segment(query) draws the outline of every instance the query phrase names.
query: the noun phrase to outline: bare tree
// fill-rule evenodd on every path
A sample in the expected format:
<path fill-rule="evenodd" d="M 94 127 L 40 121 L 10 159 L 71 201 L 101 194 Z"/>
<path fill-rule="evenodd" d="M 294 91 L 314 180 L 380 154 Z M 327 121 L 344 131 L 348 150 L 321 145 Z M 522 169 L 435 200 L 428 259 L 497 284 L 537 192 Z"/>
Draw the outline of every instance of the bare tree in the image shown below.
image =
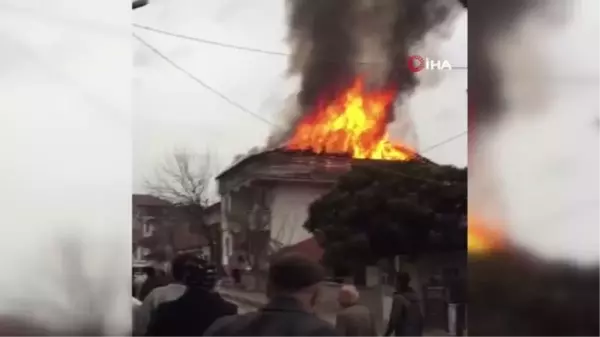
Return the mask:
<path fill-rule="evenodd" d="M 208 192 L 209 185 L 212 178 L 211 161 L 211 157 L 209 153 L 198 155 L 182 150 L 178 150 L 157 169 L 155 180 L 146 182 L 146 186 L 150 193 L 175 205 L 182 206 L 196 205 L 204 207 L 208 206 L 209 201 Z"/>
<path fill-rule="evenodd" d="M 187 225 L 191 232 L 201 235 L 207 240 L 211 254 L 211 258 L 216 262 L 220 260 L 215 255 L 215 249 L 218 239 L 219 228 L 214 228 L 206 222 L 206 209 L 210 204 L 209 187 L 212 177 L 211 157 L 210 153 L 195 154 L 182 150 L 178 150 L 157 168 L 154 180 L 146 181 L 146 188 L 151 194 L 172 204 L 167 213 L 167 217 L 163 223 L 163 238 L 174 248 L 174 236 L 178 226 Z"/>

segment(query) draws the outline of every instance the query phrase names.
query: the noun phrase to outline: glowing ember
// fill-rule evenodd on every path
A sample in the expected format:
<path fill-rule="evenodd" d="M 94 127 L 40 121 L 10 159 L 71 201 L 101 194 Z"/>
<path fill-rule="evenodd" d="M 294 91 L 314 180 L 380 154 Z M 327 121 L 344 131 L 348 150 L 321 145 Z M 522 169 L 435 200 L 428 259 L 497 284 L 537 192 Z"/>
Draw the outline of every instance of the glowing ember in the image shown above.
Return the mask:
<path fill-rule="evenodd" d="M 482 219 L 473 216 L 469 216 L 468 221 L 468 249 L 469 253 L 481 253 L 501 249 L 505 244 L 505 240 L 501 233 L 490 228 L 490 226 L 486 225 Z"/>
<path fill-rule="evenodd" d="M 357 159 L 408 160 L 414 156 L 414 152 L 405 146 L 390 142 L 386 129 L 388 112 L 392 105 L 396 96 L 394 89 L 371 92 L 366 92 L 362 79 L 357 78 L 351 87 L 333 101 L 326 104 L 318 104 L 316 110 L 301 120 L 286 148 L 293 150 L 309 150 L 317 153 L 348 154 Z"/>

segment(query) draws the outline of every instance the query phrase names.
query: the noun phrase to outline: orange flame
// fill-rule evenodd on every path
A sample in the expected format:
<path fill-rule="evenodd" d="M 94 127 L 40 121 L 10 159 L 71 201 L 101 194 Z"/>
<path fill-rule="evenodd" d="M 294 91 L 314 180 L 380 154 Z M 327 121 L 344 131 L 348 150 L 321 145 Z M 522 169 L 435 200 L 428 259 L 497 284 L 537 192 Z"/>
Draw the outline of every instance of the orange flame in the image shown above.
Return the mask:
<path fill-rule="evenodd" d="M 387 124 L 388 110 L 394 102 L 396 95 L 395 90 L 384 90 L 369 92 L 365 90 L 364 83 L 361 78 L 357 78 L 351 87 L 341 94 L 333 101 L 326 104 L 319 103 L 314 112 L 306 116 L 299 124 L 286 147 L 292 150 L 310 150 L 316 153 L 348 154 L 357 159 L 400 160 L 410 160 L 414 155 L 414 151 L 405 146 L 392 143 L 386 130 Z"/>
<path fill-rule="evenodd" d="M 468 218 L 468 249 L 469 253 L 483 253 L 500 250 L 505 247 L 506 241 L 502 233 L 494 229 L 482 219 L 471 215 Z"/>

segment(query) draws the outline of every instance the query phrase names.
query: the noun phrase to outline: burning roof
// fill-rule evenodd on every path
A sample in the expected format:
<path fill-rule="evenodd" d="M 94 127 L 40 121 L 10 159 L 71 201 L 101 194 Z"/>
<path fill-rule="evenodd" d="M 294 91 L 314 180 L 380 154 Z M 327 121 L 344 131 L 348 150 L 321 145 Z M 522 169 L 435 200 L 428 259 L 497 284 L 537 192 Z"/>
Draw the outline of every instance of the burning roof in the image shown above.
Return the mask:
<path fill-rule="evenodd" d="M 356 159 L 401 160 L 408 160 L 417 155 L 415 151 L 404 145 L 392 143 L 389 139 L 387 128 L 389 110 L 392 109 L 396 91 L 390 89 L 382 90 L 368 91 L 362 78 L 356 78 L 353 84 L 331 101 L 321 101 L 317 104 L 312 112 L 304 116 L 299 122 L 286 146 L 290 150 L 309 150 L 316 153 L 345 153 Z"/>
<path fill-rule="evenodd" d="M 347 163 L 350 169 L 352 162 L 370 162 L 374 164 L 383 160 L 353 158 L 351 154 L 345 153 L 326 153 L 328 152 L 317 153 L 311 150 L 301 150 L 291 149 L 284 147 L 264 151 L 248 156 L 237 162 L 236 162 L 217 176 L 216 179 L 220 179 L 237 172 L 248 166 L 261 162 L 269 162 L 275 165 L 282 165 L 280 159 L 286 162 L 293 159 L 300 160 L 304 158 L 304 162 L 309 165 L 316 164 L 315 160 L 332 162 Z M 415 152 L 410 160 L 414 160 L 426 163 L 436 164 Z"/>

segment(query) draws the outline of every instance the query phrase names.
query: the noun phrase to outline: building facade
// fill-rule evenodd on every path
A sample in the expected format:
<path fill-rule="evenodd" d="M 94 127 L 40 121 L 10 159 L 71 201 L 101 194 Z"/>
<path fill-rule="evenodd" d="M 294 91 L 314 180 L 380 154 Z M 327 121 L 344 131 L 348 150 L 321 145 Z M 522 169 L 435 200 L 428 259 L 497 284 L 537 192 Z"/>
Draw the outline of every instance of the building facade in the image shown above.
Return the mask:
<path fill-rule="evenodd" d="M 199 253 L 210 255 L 209 247 L 211 246 L 202 232 L 204 229 L 197 228 L 185 217 L 179 215 L 180 210 L 169 202 L 148 194 L 133 194 L 132 199 L 132 205 L 133 217 L 132 221 L 133 237 L 133 246 L 132 253 L 134 261 L 149 261 L 159 265 L 169 261 L 176 253 L 190 252 Z"/>
<path fill-rule="evenodd" d="M 132 197 L 132 253 L 134 261 L 142 261 L 153 260 L 153 255 L 156 255 L 160 245 L 155 239 L 155 235 L 161 224 L 165 218 L 170 204 L 165 201 L 153 196 L 145 194 L 133 194 Z"/>
<path fill-rule="evenodd" d="M 223 227 L 223 263 L 226 267 L 232 258 L 244 257 L 254 269 L 265 270 L 269 255 L 284 247 L 291 246 L 310 239 L 312 235 L 303 228 L 304 223 L 308 217 L 308 210 L 311 203 L 330 190 L 340 175 L 351 169 L 351 161 L 348 157 L 319 155 L 303 152 L 279 150 L 272 150 L 250 156 L 235 164 L 217 177 L 219 190 L 222 200 L 221 208 Z"/>

